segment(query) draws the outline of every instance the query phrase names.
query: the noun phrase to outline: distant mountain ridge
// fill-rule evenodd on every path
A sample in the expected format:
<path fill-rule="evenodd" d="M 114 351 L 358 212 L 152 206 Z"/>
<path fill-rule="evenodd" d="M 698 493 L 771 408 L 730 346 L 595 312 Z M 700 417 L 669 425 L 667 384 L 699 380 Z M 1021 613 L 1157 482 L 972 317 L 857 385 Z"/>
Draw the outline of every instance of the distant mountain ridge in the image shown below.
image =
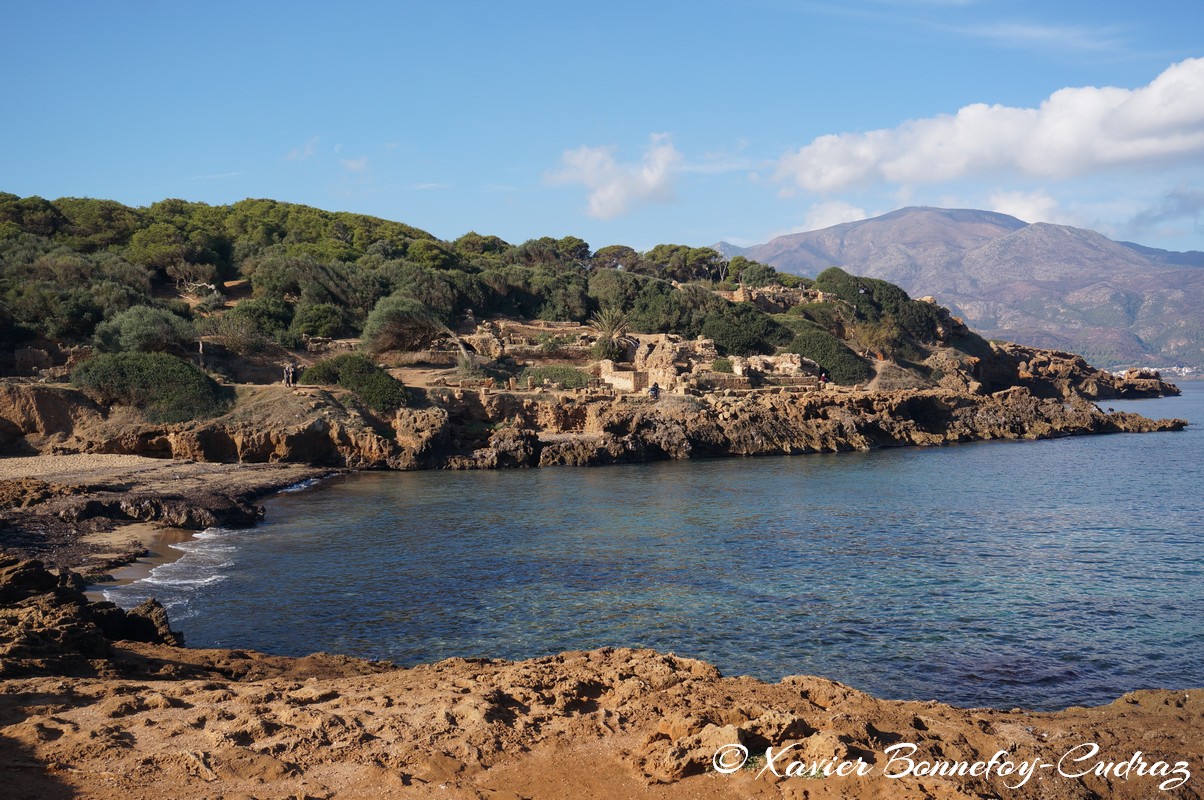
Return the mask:
<path fill-rule="evenodd" d="M 845 223 L 820 230 L 780 236 L 765 244 L 740 249 L 724 243 L 715 246 L 729 256 L 739 254 L 789 272 L 813 276 L 830 266 L 896 283 L 915 295 L 933 295 L 986 335 L 1035 346 L 1071 350 L 1106 366 L 1204 366 L 1204 252 L 1178 253 L 1110 239 L 1094 231 L 1045 223 L 1027 223 L 1009 215 L 980 210 L 908 207 L 871 219 Z"/>

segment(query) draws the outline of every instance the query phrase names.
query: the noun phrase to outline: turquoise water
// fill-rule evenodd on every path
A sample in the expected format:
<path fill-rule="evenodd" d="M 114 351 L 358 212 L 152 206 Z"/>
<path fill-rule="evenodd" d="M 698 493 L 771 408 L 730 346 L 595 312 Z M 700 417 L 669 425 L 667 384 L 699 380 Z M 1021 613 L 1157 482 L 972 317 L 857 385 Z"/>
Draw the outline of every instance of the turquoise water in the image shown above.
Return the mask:
<path fill-rule="evenodd" d="M 1187 431 L 830 455 L 499 472 L 362 474 L 271 500 L 266 524 L 248 531 L 210 531 L 184 546 L 185 558 L 157 568 L 147 580 L 106 592 L 124 606 L 158 595 L 193 646 L 243 647 L 294 655 L 323 650 L 414 664 L 452 656 L 526 657 L 597 646 L 646 646 L 713 661 L 725 674 L 749 674 L 772 681 L 788 674 L 820 674 L 888 698 L 935 699 L 956 704 L 1049 708 L 1106 702 L 1131 689 L 1204 687 L 1204 502 L 1200 463 L 1204 448 L 1204 386 L 1187 384 L 1183 398 L 1106 404 L 1195 422 Z"/>

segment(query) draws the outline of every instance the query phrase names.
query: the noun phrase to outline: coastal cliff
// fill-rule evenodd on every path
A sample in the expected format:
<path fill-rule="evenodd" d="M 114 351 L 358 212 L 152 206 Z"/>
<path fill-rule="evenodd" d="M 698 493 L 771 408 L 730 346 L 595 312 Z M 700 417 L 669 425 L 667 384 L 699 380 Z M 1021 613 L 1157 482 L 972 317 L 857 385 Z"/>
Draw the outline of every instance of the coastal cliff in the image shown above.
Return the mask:
<path fill-rule="evenodd" d="M 87 534 L 136 521 L 187 528 L 252 525 L 263 515 L 255 499 L 286 486 L 338 470 L 486 469 L 600 465 L 674 459 L 819 453 L 974 441 L 1038 439 L 1087 434 L 1180 430 L 1184 420 L 1151 420 L 1136 414 L 1101 409 L 1091 399 L 1176 394 L 1178 389 L 1147 372 L 1118 377 L 1092 368 L 1075 355 L 1004 345 L 993 346 L 990 359 L 937 358 L 941 384 L 918 388 L 870 389 L 834 386 L 731 389 L 663 396 L 592 391 L 502 391 L 442 387 L 412 392 L 413 403 L 390 414 L 376 413 L 339 388 L 241 385 L 232 411 L 215 419 L 171 424 L 152 424 L 131 408 L 102 406 L 70 387 L 15 381 L 0 382 L 0 452 L 10 456 L 54 457 L 61 468 L 39 477 L 20 470 L 0 478 L 0 519 L 8 552 L 43 558 L 58 566 L 80 566 L 86 558 L 93 573 L 136 558 L 142 546 L 109 549 L 79 545 Z M 82 473 L 69 457 L 144 458 L 137 468 Z"/>
<path fill-rule="evenodd" d="M 1179 390 L 1152 374 L 1119 378 L 1090 367 L 1077 356 L 1005 344 L 992 359 L 961 369 L 949 365 L 939 386 L 889 390 L 838 387 L 723 390 L 652 398 L 599 392 L 499 392 L 486 389 L 430 389 L 418 394 L 417 402 L 388 416 L 368 410 L 345 391 L 317 387 L 243 386 L 234 410 L 213 420 L 155 425 L 121 409 L 99 406 L 78 390 L 30 383 L 0 383 L 0 450 L 12 454 L 108 453 L 223 463 L 296 463 L 355 469 L 457 469 L 602 464 L 731 455 L 801 454 L 998 439 L 1037 439 L 1080 434 L 1177 430 L 1187 424 L 1181 420 L 1152 421 L 1135 414 L 1104 412 L 1089 400 L 1174 394 Z"/>

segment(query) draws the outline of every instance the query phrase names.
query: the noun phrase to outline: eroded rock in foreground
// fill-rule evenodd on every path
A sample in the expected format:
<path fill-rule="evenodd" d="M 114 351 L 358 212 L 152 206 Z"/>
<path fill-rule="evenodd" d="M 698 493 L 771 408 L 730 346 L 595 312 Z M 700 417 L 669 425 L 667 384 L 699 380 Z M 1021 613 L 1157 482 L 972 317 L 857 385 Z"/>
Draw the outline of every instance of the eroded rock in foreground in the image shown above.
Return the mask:
<path fill-rule="evenodd" d="M 319 797 L 326 798 L 663 798 L 836 797 L 1199 798 L 1204 770 L 1204 691 L 1134 691 L 1107 706 L 1049 713 L 954 708 L 936 703 L 880 700 L 830 680 L 791 676 L 773 685 L 742 677 L 725 677 L 705 662 L 646 650 L 604 649 L 520 661 L 454 659 L 410 669 L 332 656 L 287 659 L 240 651 L 194 650 L 157 643 L 115 640 L 111 633 L 85 641 L 72 633 L 99 613 L 73 595 L 71 576 L 60 579 L 28 561 L 0 564 L 0 634 L 8 665 L 16 641 L 36 630 L 42 645 L 37 676 L 0 681 L 0 763 L 5 766 L 6 797 L 173 798 Z M 946 773 L 922 776 L 907 767 L 924 761 Z M 1045 764 L 1022 782 L 1021 764 Z"/>

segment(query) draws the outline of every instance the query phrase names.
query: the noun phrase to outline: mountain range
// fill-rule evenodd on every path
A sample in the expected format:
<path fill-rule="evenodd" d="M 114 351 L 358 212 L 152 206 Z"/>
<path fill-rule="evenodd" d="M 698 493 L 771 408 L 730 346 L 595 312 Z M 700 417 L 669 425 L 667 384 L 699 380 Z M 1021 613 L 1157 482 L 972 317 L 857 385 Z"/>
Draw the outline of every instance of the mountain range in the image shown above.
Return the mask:
<path fill-rule="evenodd" d="M 829 266 L 840 266 L 852 273 L 891 281 L 917 296 L 933 296 L 986 336 L 1079 353 L 1100 366 L 1204 367 L 1204 252 L 1178 253 L 1110 239 L 1092 230 L 1044 223 L 1027 223 L 1009 215 L 979 210 L 909 207 L 870 219 L 780 237 L 746 249 L 720 242 L 715 247 L 729 257 L 738 254 L 792 273 L 813 276 Z"/>

